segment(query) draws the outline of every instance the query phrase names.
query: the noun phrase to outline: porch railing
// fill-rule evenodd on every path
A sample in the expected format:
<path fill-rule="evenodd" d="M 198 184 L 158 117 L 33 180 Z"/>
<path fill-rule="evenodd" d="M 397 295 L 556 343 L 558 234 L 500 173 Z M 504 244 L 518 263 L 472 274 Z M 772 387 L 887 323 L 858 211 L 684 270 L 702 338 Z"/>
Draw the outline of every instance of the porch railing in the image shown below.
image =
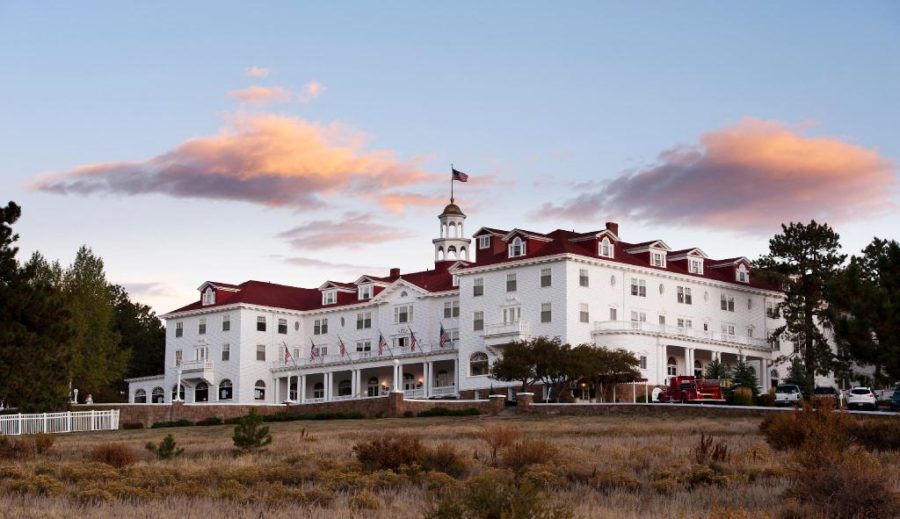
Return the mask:
<path fill-rule="evenodd" d="M 432 396 L 438 397 L 443 396 L 451 396 L 457 394 L 457 389 L 455 385 L 451 385 L 449 386 L 433 387 L 430 392 Z"/>
<path fill-rule="evenodd" d="M 652 323 L 644 321 L 605 321 L 603 322 L 594 322 L 593 334 L 601 334 L 623 332 L 638 332 L 656 335 L 663 335 L 710 341 L 750 347 L 757 349 L 771 349 L 771 344 L 766 339 L 726 333 L 707 331 L 697 328 Z"/>
<path fill-rule="evenodd" d="M 92 411 L 49 413 L 0 415 L 0 435 L 14 435 L 48 433 L 60 433 L 111 430 L 117 430 L 119 426 L 119 410 L 106 410 L 102 411 Z"/>

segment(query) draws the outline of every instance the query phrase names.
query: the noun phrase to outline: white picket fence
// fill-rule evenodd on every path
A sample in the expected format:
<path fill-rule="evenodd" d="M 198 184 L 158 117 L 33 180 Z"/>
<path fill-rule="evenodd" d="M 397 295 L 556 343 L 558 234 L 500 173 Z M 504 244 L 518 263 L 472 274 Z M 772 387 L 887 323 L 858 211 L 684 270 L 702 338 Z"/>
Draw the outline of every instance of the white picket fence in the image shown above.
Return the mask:
<path fill-rule="evenodd" d="M 15 435 L 45 433 L 59 433 L 93 431 L 115 430 L 119 429 L 119 410 L 95 411 L 0 415 L 0 435 Z"/>

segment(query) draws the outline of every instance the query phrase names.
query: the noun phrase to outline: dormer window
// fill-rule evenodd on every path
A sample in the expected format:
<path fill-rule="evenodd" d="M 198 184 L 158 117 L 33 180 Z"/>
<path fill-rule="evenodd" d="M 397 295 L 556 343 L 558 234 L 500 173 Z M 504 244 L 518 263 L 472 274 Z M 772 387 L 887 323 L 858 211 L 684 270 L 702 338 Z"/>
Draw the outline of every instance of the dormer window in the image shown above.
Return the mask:
<path fill-rule="evenodd" d="M 703 273 L 703 259 L 695 259 L 691 258 L 688 260 L 689 266 L 689 272 L 693 274 L 697 274 L 702 275 Z"/>
<path fill-rule="evenodd" d="M 604 238 L 600 243 L 599 248 L 599 256 L 604 257 L 612 258 L 614 255 L 614 250 L 612 244 L 608 238 Z"/>
<path fill-rule="evenodd" d="M 336 290 L 329 290 L 324 292 L 323 293 L 323 305 L 330 305 L 336 303 Z"/>
<path fill-rule="evenodd" d="M 749 272 L 744 264 L 741 264 L 738 268 L 736 272 L 736 278 L 738 282 L 749 283 Z"/>
<path fill-rule="evenodd" d="M 490 248 L 491 241 L 491 237 L 488 235 L 484 236 L 482 236 L 478 237 L 478 245 L 479 249 L 486 249 Z"/>
<path fill-rule="evenodd" d="M 373 294 L 373 286 L 369 284 L 359 286 L 358 291 L 358 296 L 360 300 L 367 300 L 372 298 Z"/>
<path fill-rule="evenodd" d="M 508 256 L 511 258 L 517 257 L 524 256 L 526 252 L 526 244 L 521 238 L 517 237 L 513 239 L 508 248 Z"/>
<path fill-rule="evenodd" d="M 205 306 L 215 304 L 215 291 L 211 288 L 207 288 L 202 295 L 202 305 Z"/>
<path fill-rule="evenodd" d="M 666 260 L 664 252 L 651 251 L 650 253 L 651 265 L 655 267 L 660 267 L 664 268 L 666 265 Z"/>

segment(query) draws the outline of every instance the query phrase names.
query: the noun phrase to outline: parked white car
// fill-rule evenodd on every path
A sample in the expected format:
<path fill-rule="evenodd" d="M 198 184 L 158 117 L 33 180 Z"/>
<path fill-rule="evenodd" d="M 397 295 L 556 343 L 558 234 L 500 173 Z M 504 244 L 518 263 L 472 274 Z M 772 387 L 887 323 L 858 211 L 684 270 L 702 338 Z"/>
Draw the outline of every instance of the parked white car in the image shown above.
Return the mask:
<path fill-rule="evenodd" d="M 851 409 L 856 408 L 867 408 L 873 410 L 877 409 L 876 397 L 870 387 L 854 387 L 849 392 L 847 396 L 847 407 Z"/>
<path fill-rule="evenodd" d="M 802 394 L 798 385 L 792 384 L 781 384 L 776 387 L 774 402 L 776 406 L 798 404 L 802 399 Z"/>

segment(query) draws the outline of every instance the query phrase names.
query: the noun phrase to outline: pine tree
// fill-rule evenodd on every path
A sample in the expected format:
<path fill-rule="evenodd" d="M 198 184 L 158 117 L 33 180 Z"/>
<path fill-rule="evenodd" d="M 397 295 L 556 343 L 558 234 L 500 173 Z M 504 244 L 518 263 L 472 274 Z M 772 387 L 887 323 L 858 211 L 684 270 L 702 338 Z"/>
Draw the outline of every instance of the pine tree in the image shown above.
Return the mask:
<path fill-rule="evenodd" d="M 132 301 L 123 287 L 114 284 L 110 289 L 110 294 L 115 308 L 114 329 L 120 335 L 119 351 L 128 356 L 128 363 L 124 374 L 127 378 L 156 375 L 163 364 L 165 351 L 165 329 L 160 320 L 149 306 Z M 127 386 L 123 379 L 118 385 L 120 390 L 127 390 Z"/>
<path fill-rule="evenodd" d="M 802 394 L 809 399 L 814 389 L 814 378 L 805 367 L 802 359 L 798 357 L 791 358 L 791 363 L 785 383 L 797 385 L 800 389 Z"/>
<path fill-rule="evenodd" d="M 741 387 L 749 388 L 752 392 L 753 396 L 756 397 L 759 392 L 759 382 L 756 373 L 748 363 L 744 360 L 743 355 L 738 355 L 738 359 L 733 369 L 733 382 Z"/>
<path fill-rule="evenodd" d="M 707 366 L 705 372 L 705 378 L 713 380 L 728 380 L 732 378 L 732 376 L 727 366 L 718 359 L 713 359 Z"/>
<path fill-rule="evenodd" d="M 817 374 L 826 375 L 831 370 L 834 357 L 830 344 L 822 330 L 830 324 L 826 295 L 828 286 L 839 272 L 846 256 L 839 253 L 839 235 L 826 224 L 819 224 L 813 220 L 809 224 L 795 223 L 782 226 L 782 233 L 775 236 L 769 241 L 769 253 L 756 262 L 757 271 L 755 275 L 770 279 L 784 288 L 785 299 L 779 306 L 786 323 L 773 331 L 774 336 L 784 338 L 792 342 L 802 359 L 809 378 Z"/>

